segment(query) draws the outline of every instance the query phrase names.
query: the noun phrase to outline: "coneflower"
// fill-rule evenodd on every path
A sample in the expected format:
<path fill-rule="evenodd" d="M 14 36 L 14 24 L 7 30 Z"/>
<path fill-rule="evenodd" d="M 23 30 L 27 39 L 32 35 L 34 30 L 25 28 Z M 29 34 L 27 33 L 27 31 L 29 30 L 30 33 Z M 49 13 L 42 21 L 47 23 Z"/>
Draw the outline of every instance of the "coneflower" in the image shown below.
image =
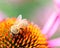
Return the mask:
<path fill-rule="evenodd" d="M 56 45 L 60 45 L 60 41 L 59 43 L 57 42 L 54 41 L 59 41 L 60 39 L 58 40 L 54 39 L 56 40 L 53 41 L 48 38 L 50 36 L 46 37 L 48 35 L 46 34 L 45 34 L 41 31 L 39 27 L 31 22 L 29 22 L 29 21 L 25 19 L 21 19 L 21 17 L 20 15 L 17 19 L 15 18 L 9 18 L 4 20 L 0 22 L 0 48 L 48 48 L 55 47 L 53 46 L 57 44 L 54 44 L 54 42 L 58 44 Z M 50 41 L 49 42 L 49 40 L 50 40 Z M 52 46 L 52 44 L 53 44 L 53 45 Z"/>
<path fill-rule="evenodd" d="M 37 25 L 35 25 L 32 23 L 24 19 L 20 20 L 21 22 L 20 22 L 20 25 L 18 26 L 19 22 L 17 21 L 18 23 L 15 22 L 16 19 L 13 18 L 13 19 L 6 19 L 2 21 L 1 22 L 0 24 L 1 26 L 0 26 L 0 33 L 1 35 L 0 35 L 0 48 L 48 48 L 48 42 L 47 42 L 47 39 L 44 34 L 41 33 L 41 31 Z M 14 22 L 16 23 L 14 24 Z M 16 32 L 14 32 L 15 30 Z M 13 27 L 15 27 L 13 28 Z M 17 32 L 19 32 L 17 33 Z M 28 23 L 28 24 L 27 23 Z M 27 24 L 27 25 L 26 24 Z M 18 26 L 18 27 L 17 26 Z"/>
<path fill-rule="evenodd" d="M 55 32 L 59 24 L 60 16 L 60 14 L 59 13 L 55 14 L 57 13 L 53 13 L 53 14 L 47 23 L 42 30 L 41 32 L 41 29 L 39 27 L 31 22 L 27 21 L 29 20 L 23 19 L 22 19 L 21 15 L 17 18 L 7 18 L 1 21 L 0 24 L 0 48 L 54 48 L 54 46 L 60 46 L 60 38 L 55 39 L 51 40 L 50 39 L 50 38 Z"/>

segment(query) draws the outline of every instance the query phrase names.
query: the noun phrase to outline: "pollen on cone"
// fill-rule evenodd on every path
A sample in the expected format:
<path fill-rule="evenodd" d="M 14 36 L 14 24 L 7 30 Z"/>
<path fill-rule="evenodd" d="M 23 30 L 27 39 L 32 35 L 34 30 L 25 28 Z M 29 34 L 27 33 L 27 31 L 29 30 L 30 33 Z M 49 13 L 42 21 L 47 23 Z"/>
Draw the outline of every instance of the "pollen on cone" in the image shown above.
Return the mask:
<path fill-rule="evenodd" d="M 41 31 L 38 27 L 31 23 L 29 23 L 29 25 L 25 27 L 26 26 L 22 26 L 20 29 L 18 34 L 13 34 L 15 35 L 11 34 L 10 33 L 10 27 L 14 24 L 15 20 L 14 18 L 12 19 L 6 19 L 1 22 L 0 23 L 0 48 L 48 48 L 48 43 L 46 38 L 44 37 L 46 36 L 42 34 Z"/>

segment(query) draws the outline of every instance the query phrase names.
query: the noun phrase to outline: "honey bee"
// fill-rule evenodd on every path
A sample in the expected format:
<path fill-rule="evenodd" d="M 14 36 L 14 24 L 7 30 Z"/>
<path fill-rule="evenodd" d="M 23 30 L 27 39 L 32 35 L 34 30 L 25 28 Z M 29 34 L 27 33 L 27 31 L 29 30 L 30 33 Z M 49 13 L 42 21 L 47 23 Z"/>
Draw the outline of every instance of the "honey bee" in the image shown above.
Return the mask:
<path fill-rule="evenodd" d="M 23 27 L 21 26 L 27 26 L 28 25 L 28 21 L 26 19 L 22 19 L 22 15 L 19 15 L 16 20 L 16 22 L 12 25 L 10 29 L 11 33 L 16 34 L 20 33 L 19 32 L 19 29 Z"/>

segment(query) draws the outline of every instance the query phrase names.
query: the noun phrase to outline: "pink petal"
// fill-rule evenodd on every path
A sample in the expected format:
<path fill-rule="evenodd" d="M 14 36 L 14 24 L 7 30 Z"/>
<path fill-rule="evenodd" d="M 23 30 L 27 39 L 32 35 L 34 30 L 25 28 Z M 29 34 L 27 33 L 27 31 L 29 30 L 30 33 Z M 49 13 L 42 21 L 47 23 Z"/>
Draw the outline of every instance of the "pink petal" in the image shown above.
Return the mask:
<path fill-rule="evenodd" d="M 60 0 L 53 0 L 55 4 L 59 9 L 60 7 Z"/>
<path fill-rule="evenodd" d="M 47 22 L 44 26 L 42 30 L 43 35 L 44 34 L 47 34 L 52 26 L 57 16 L 55 12 L 49 17 L 49 18 Z"/>
<path fill-rule="evenodd" d="M 54 23 L 51 27 L 48 33 L 47 34 L 47 35 L 49 38 L 53 36 L 53 35 L 56 31 L 57 30 L 60 23 L 60 19 L 58 15 Z"/>
<path fill-rule="evenodd" d="M 1 21 L 3 17 L 0 15 L 0 21 Z"/>
<path fill-rule="evenodd" d="M 7 17 L 4 13 L 0 12 L 0 21 L 1 21 L 6 17 Z"/>
<path fill-rule="evenodd" d="M 50 40 L 48 43 L 50 47 L 60 46 L 60 38 L 55 38 L 57 39 Z"/>

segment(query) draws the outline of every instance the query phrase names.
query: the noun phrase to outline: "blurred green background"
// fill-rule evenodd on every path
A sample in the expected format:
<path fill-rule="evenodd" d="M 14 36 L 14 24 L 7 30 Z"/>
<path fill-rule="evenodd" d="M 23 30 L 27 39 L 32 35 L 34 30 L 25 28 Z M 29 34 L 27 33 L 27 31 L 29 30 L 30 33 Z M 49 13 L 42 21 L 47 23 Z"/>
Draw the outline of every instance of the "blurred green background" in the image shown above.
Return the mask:
<path fill-rule="evenodd" d="M 23 18 L 27 18 L 27 19 L 32 21 L 37 24 L 39 24 L 37 25 L 41 27 L 42 30 L 43 27 L 50 15 L 53 10 L 53 4 L 52 0 L 0 0 L 0 12 L 4 13 L 6 16 L 11 17 L 16 17 L 21 14 L 23 17 Z M 57 30 L 58 33 L 57 33 L 53 35 L 56 35 L 51 38 L 55 38 L 60 36 L 59 31 L 60 31 L 59 28 L 60 30 L 60 26 Z"/>
<path fill-rule="evenodd" d="M 18 1 L 14 0 L 0 0 L 0 10 L 6 14 L 10 17 L 13 17 L 11 16 L 16 17 L 20 14 L 24 15 L 23 16 L 23 17 L 28 18 L 29 18 L 32 13 L 36 8 L 40 6 L 40 7 L 43 6 L 49 2 L 49 0 L 16 0 Z"/>

